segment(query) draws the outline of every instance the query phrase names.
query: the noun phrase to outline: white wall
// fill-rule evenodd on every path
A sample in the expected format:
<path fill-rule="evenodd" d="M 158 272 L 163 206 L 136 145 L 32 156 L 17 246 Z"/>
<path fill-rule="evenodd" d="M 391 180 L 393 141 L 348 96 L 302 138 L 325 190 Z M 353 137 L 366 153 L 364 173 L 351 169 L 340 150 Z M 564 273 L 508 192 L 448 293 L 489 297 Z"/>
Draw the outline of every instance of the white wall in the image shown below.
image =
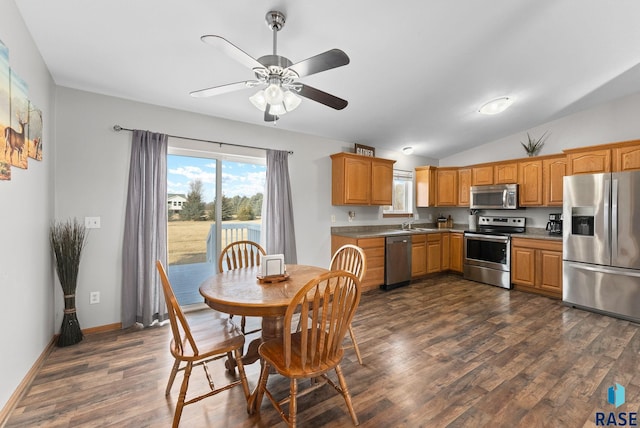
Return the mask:
<path fill-rule="evenodd" d="M 616 100 L 585 111 L 561 118 L 498 140 L 479 145 L 473 149 L 458 153 L 440 160 L 440 166 L 462 166 L 474 164 L 526 157 L 526 154 L 520 142 L 526 141 L 527 132 L 533 137 L 539 137 L 546 131 L 551 133 L 539 155 L 561 154 L 564 149 L 640 139 L 640 93 Z M 504 117 L 494 117 L 498 120 L 508 120 L 508 109 Z"/>
<path fill-rule="evenodd" d="M 29 160 L 27 169 L 12 168 L 12 181 L 0 181 L 0 198 L 3 202 L 0 226 L 0 284 L 2 307 L 0 314 L 0 344 L 0 408 L 4 407 L 13 392 L 50 341 L 56 328 L 53 322 L 53 275 L 51 257 L 48 240 L 48 228 L 52 217 L 54 198 L 53 171 L 55 146 L 53 138 L 54 113 L 53 109 L 54 87 L 53 82 L 31 38 L 13 1 L 2 0 L 0 4 L 0 38 L 9 49 L 10 66 L 28 83 L 30 100 L 43 111 L 43 161 Z M 4 150 L 4 140 L 1 139 L 0 149 Z"/>

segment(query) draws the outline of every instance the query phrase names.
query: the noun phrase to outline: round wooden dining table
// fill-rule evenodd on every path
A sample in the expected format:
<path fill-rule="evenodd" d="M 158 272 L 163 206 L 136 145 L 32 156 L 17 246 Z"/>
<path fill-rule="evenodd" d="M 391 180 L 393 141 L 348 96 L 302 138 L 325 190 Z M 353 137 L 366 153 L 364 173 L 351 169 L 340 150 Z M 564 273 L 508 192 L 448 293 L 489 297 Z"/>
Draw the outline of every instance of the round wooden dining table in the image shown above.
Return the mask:
<path fill-rule="evenodd" d="M 297 292 L 312 279 L 328 271 L 327 269 L 313 266 L 286 264 L 286 271 L 288 277 L 285 281 L 269 283 L 258 280 L 259 267 L 253 267 L 238 269 L 216 274 L 206 279 L 199 288 L 200 293 L 204 298 L 207 305 L 213 309 L 230 314 L 247 316 L 262 317 L 262 324 L 261 337 L 255 339 L 251 342 L 242 358 L 243 364 L 250 364 L 259 360 L 258 347 L 263 341 L 283 336 L 284 315 L 290 302 Z M 254 414 L 259 403 L 255 402 L 257 390 L 257 385 L 249 398 L 247 409 L 250 414 Z M 227 360 L 227 369 L 234 369 L 232 360 Z"/>
<path fill-rule="evenodd" d="M 304 265 L 286 264 L 286 271 L 289 277 L 285 281 L 269 283 L 257 279 L 260 272 L 259 267 L 242 268 L 212 275 L 201 284 L 199 290 L 208 306 L 218 311 L 241 316 L 262 317 L 261 337 L 252 341 L 243 357 L 243 363 L 250 364 L 260 359 L 257 350 L 262 341 L 274 338 L 282 337 L 283 317 L 290 302 L 297 292 L 309 281 L 319 275 L 329 271 L 324 268 Z"/>

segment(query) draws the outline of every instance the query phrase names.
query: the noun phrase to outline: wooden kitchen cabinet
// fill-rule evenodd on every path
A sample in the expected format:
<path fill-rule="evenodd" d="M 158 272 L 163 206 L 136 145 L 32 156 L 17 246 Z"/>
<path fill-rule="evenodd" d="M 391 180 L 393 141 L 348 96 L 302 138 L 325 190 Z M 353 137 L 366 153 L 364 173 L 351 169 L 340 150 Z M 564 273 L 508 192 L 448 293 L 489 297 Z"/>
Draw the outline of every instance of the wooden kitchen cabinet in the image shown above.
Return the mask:
<path fill-rule="evenodd" d="M 625 143 L 625 146 L 621 147 L 617 147 L 613 149 L 613 172 L 620 172 L 640 169 L 640 140 Z"/>
<path fill-rule="evenodd" d="M 385 259 L 385 238 L 383 237 L 357 239 L 337 235 L 332 235 L 331 240 L 331 250 L 333 255 L 342 245 L 349 244 L 357 245 L 364 250 L 366 261 L 366 271 L 361 286 L 363 291 L 377 288 L 384 283 Z"/>
<path fill-rule="evenodd" d="M 540 239 L 512 238 L 511 270 L 511 281 L 518 290 L 532 292 L 560 299 L 562 298 L 562 242 L 556 240 Z"/>
<path fill-rule="evenodd" d="M 519 206 L 539 206 L 543 205 L 543 160 L 529 160 L 527 161 L 522 161 L 518 163 L 519 177 Z"/>
<path fill-rule="evenodd" d="M 510 163 L 499 164 L 494 166 L 494 184 L 512 184 L 518 182 L 518 163 L 514 162 Z"/>
<path fill-rule="evenodd" d="M 458 206 L 462 206 L 469 207 L 470 203 L 470 197 L 471 175 L 471 169 L 467 168 L 458 169 Z"/>
<path fill-rule="evenodd" d="M 543 170 L 544 202 L 545 206 L 563 206 L 563 177 L 567 175 L 567 160 L 565 156 L 558 156 L 560 157 L 547 158 L 543 159 Z"/>
<path fill-rule="evenodd" d="M 589 150 L 581 149 L 564 150 L 567 155 L 568 171 L 568 175 L 586 174 L 597 173 L 611 172 L 611 149 L 607 148 L 601 149 L 593 149 Z"/>
<path fill-rule="evenodd" d="M 457 206 L 458 182 L 458 168 L 437 168 L 436 175 L 436 206 Z"/>
<path fill-rule="evenodd" d="M 412 279 L 423 276 L 427 274 L 427 257 L 426 234 L 413 234 L 412 236 L 411 271 L 411 275 Z"/>
<path fill-rule="evenodd" d="M 434 207 L 436 203 L 436 173 L 437 167 L 432 166 L 415 167 L 416 197 L 416 207 Z"/>
<path fill-rule="evenodd" d="M 442 270 L 441 263 L 442 254 L 441 239 L 441 233 L 432 233 L 426 235 L 427 239 L 427 274 L 439 272 Z"/>
<path fill-rule="evenodd" d="M 372 158 L 371 161 L 372 168 L 371 175 L 371 205 L 393 205 L 393 165 L 395 161 L 377 158 Z"/>
<path fill-rule="evenodd" d="M 452 271 L 462 273 L 463 271 L 463 253 L 464 249 L 463 244 L 463 233 L 451 232 L 450 235 L 450 264 L 449 269 Z"/>
<path fill-rule="evenodd" d="M 472 167 L 472 185 L 490 185 L 494 184 L 494 169 L 493 165 L 484 166 Z"/>
<path fill-rule="evenodd" d="M 446 271 L 450 269 L 450 236 L 450 232 L 442 232 L 441 235 L 441 271 Z"/>
<path fill-rule="evenodd" d="M 358 155 L 350 153 L 338 153 L 332 155 L 332 205 L 391 205 L 393 189 L 393 165 L 396 161 Z"/>

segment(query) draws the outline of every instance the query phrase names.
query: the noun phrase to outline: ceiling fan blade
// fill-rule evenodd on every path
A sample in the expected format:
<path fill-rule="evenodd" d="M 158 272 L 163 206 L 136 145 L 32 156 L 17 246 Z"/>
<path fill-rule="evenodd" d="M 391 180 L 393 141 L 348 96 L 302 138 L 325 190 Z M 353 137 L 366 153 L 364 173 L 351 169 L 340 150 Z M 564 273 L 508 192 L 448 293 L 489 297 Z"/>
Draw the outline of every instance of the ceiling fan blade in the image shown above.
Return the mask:
<path fill-rule="evenodd" d="M 320 103 L 337 110 L 341 110 L 345 108 L 349 103 L 345 100 L 340 98 L 304 84 L 301 84 L 300 91 L 297 93 L 301 96 L 306 98 Z"/>
<path fill-rule="evenodd" d="M 212 87 L 194 91 L 190 93 L 191 96 L 197 98 L 203 98 L 218 95 L 243 89 L 253 86 L 253 81 L 243 81 L 219 86 Z"/>
<path fill-rule="evenodd" d="M 294 71 L 301 77 L 311 75 L 320 72 L 335 68 L 349 64 L 350 60 L 346 53 L 339 49 L 333 49 L 317 55 L 301 61 L 287 68 Z"/>
<path fill-rule="evenodd" d="M 227 40 L 219 36 L 213 35 L 203 35 L 201 38 L 202 41 L 219 49 L 228 56 L 247 67 L 251 69 L 258 68 L 265 68 L 262 64 L 242 50 Z"/>
<path fill-rule="evenodd" d="M 279 116 L 269 114 L 268 109 L 265 109 L 264 114 L 264 121 L 267 122 L 276 122 L 279 118 Z"/>

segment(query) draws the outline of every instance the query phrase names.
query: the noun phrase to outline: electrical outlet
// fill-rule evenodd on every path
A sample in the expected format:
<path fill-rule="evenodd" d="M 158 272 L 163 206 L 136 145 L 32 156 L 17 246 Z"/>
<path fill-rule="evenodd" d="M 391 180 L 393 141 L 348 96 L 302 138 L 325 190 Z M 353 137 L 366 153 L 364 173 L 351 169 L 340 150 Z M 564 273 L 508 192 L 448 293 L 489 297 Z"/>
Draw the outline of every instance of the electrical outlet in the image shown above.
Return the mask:
<path fill-rule="evenodd" d="M 96 228 L 97 229 L 101 227 L 100 224 L 100 217 L 85 217 L 85 227 L 88 229 Z"/>
<path fill-rule="evenodd" d="M 90 293 L 90 304 L 96 304 L 100 303 L 100 292 L 96 291 Z"/>
<path fill-rule="evenodd" d="M 335 223 L 336 221 L 336 217 L 335 215 L 331 215 L 331 223 Z"/>

